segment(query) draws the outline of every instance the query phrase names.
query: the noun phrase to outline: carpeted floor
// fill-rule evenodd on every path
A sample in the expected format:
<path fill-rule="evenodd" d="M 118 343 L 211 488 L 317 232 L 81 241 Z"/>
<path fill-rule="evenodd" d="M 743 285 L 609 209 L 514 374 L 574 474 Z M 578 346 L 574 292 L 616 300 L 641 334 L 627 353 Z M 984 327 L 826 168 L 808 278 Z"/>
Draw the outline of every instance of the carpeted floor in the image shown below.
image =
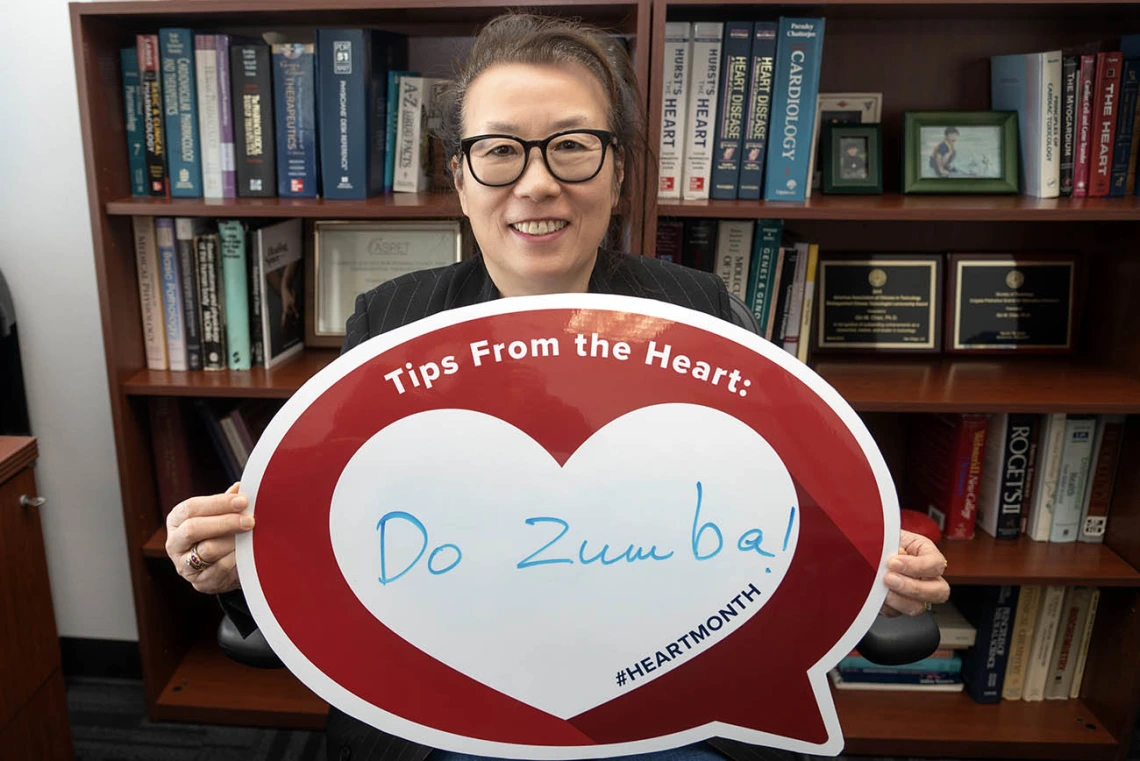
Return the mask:
<path fill-rule="evenodd" d="M 77 761 L 325 761 L 324 734 L 317 732 L 152 722 L 147 719 L 141 682 L 136 680 L 83 678 L 73 677 L 68 680 L 67 697 Z M 1134 733 L 1129 761 L 1140 761 L 1140 731 Z M 859 757 L 858 761 L 913 761 L 909 759 L 874 759 Z"/>

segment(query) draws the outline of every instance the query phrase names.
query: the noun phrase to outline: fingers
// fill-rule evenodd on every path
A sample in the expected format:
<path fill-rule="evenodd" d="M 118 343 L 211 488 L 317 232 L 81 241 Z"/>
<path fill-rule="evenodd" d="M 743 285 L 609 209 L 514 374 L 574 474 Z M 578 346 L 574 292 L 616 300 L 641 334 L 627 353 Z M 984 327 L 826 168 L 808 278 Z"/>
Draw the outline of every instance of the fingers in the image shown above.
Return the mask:
<path fill-rule="evenodd" d="M 209 594 L 218 594 L 240 588 L 240 583 L 236 570 L 236 556 L 231 553 L 214 564 L 187 578 L 197 592 Z"/>
<path fill-rule="evenodd" d="M 235 540 L 232 535 L 216 539 L 199 541 L 196 546 L 198 557 L 207 564 L 215 564 L 234 554 L 235 550 Z"/>
<path fill-rule="evenodd" d="M 916 556 L 910 555 L 899 555 L 891 557 L 887 563 L 887 569 L 903 575 L 923 579 L 932 579 L 940 577 L 947 566 L 945 558 L 935 549 L 934 554 Z"/>
<path fill-rule="evenodd" d="M 246 497 L 238 493 L 241 484 L 235 483 L 223 494 L 200 497 L 195 497 L 185 500 L 174 507 L 167 519 L 167 531 L 173 531 L 190 518 L 205 515 L 220 515 L 242 511 L 249 504 Z"/>
<path fill-rule="evenodd" d="M 231 543 L 234 534 L 251 530 L 255 524 L 253 516 L 234 513 L 227 515 L 211 515 L 189 518 L 174 531 L 168 534 L 166 548 L 168 555 L 174 558 L 188 552 L 196 544 L 210 540 L 220 540 L 228 538 Z"/>
<path fill-rule="evenodd" d="M 926 608 L 925 603 L 920 601 L 904 597 L 893 591 L 889 591 L 884 606 L 884 614 L 892 617 L 899 615 L 917 616 L 924 612 Z"/>
<path fill-rule="evenodd" d="M 935 603 L 943 603 L 949 599 L 950 588 L 947 582 L 940 577 L 932 579 L 919 579 L 888 571 L 883 580 L 891 592 L 905 598 L 917 601 L 919 606 L 924 607 L 926 602 Z"/>

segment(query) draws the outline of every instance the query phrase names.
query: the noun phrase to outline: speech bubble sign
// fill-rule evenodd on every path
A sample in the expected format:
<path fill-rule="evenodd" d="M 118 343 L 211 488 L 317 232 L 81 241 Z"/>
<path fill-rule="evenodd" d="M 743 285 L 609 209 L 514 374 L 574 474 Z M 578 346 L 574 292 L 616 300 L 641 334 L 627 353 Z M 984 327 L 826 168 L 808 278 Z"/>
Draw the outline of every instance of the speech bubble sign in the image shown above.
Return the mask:
<path fill-rule="evenodd" d="M 714 736 L 810 753 L 837 754 L 844 744 L 825 674 L 868 630 L 884 599 L 885 559 L 898 548 L 899 515 L 892 479 L 860 417 L 814 372 L 765 340 L 713 317 L 661 302 L 607 295 L 585 294 L 505 299 L 441 313 L 372 339 L 330 364 L 301 388 L 269 425 L 250 457 L 242 482 L 258 527 L 237 541 L 238 570 L 250 609 L 274 651 L 302 682 L 334 706 L 376 727 L 433 747 L 508 758 L 565 759 L 625 755 L 675 747 Z"/>

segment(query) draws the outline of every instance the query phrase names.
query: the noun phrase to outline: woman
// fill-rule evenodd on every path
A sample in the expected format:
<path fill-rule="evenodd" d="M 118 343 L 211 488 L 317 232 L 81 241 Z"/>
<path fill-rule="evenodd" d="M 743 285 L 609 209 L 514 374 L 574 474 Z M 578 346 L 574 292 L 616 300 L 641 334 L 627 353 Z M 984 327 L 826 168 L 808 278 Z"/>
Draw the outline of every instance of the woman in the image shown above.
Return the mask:
<path fill-rule="evenodd" d="M 572 23 L 520 14 L 500 17 L 484 27 L 444 107 L 442 137 L 461 204 L 482 254 L 457 265 L 400 277 L 358 297 L 355 312 L 346 324 L 345 350 L 388 330 L 442 310 L 508 296 L 577 292 L 607 292 L 664 300 L 730 319 L 729 299 L 723 283 L 714 275 L 635 256 L 617 254 L 602 247 L 628 176 L 637 177 L 644 118 L 629 57 L 596 31 Z M 234 535 L 254 528 L 254 517 L 238 515 L 247 503 L 236 484 L 223 495 L 191 498 L 175 507 L 168 519 L 167 553 L 179 571 L 200 592 L 219 594 L 241 629 L 254 626 L 242 604 L 234 554 Z M 904 531 L 898 555 L 889 560 L 887 614 L 916 614 L 948 597 L 949 589 L 941 574 L 947 563 L 932 542 Z M 329 714 L 329 758 L 421 760 L 427 756 L 454 761 L 458 754 L 436 751 L 381 733 L 334 710 Z M 702 744 L 654 756 L 723 758 L 710 745 Z M 766 751 L 716 741 L 736 759 L 765 757 Z"/>

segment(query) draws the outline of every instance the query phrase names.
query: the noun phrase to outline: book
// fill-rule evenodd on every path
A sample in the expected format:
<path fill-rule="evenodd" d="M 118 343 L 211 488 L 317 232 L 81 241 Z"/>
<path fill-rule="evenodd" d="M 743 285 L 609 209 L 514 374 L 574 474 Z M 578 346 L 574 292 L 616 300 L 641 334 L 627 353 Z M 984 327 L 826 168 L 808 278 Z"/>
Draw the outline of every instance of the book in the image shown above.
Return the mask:
<path fill-rule="evenodd" d="M 751 53 L 750 90 L 743 139 L 737 197 L 742 200 L 760 200 L 762 192 L 770 116 L 778 24 L 774 22 L 758 21 L 754 23 Z"/>
<path fill-rule="evenodd" d="M 1060 146 L 1062 81 L 1062 51 L 1055 51 L 1017 55 L 991 56 L 991 107 L 998 111 L 1016 111 L 1018 115 L 1020 167 L 1020 181 L 1023 194 L 1046 198 L 1058 197 L 1060 190 Z"/>
<path fill-rule="evenodd" d="M 683 151 L 682 198 L 686 200 L 709 199 L 713 149 L 718 103 L 718 95 L 722 48 L 723 22 L 694 22 L 693 27 L 692 60 L 684 147 Z"/>
<path fill-rule="evenodd" d="M 1109 194 L 1118 104 L 1122 61 L 1120 52 L 1102 52 L 1097 54 L 1096 77 L 1093 94 L 1094 98 L 1089 167 L 1089 197 L 1104 197 Z"/>
<path fill-rule="evenodd" d="M 431 189 L 429 143 L 430 126 L 429 121 L 443 88 L 447 85 L 447 80 L 427 77 L 403 76 L 400 80 L 400 89 L 397 130 L 395 144 L 396 153 L 392 188 L 394 192 L 424 192 Z"/>
<path fill-rule="evenodd" d="M 1073 586 L 1066 589 L 1058 632 L 1051 657 L 1050 672 L 1045 685 L 1044 696 L 1047 700 L 1068 699 L 1075 671 L 1075 661 L 1088 611 L 1091 594 L 1091 588 L 1082 586 Z"/>
<path fill-rule="evenodd" d="M 729 21 L 724 26 L 722 57 L 722 76 L 720 84 L 720 99 L 711 175 L 710 198 L 732 200 L 737 198 L 747 101 L 750 91 L 751 55 L 753 32 L 753 23 L 749 21 Z"/>
<path fill-rule="evenodd" d="M 764 201 L 804 201 L 811 178 L 810 159 L 816 100 L 818 94 L 825 22 L 822 18 L 782 18 L 779 23 L 776 62 L 773 83 L 773 98 L 770 134 L 780 138 L 768 140 L 764 189 Z"/>
<path fill-rule="evenodd" d="M 1135 168 L 1132 146 L 1135 139 L 1134 132 L 1138 100 L 1140 93 L 1140 59 L 1126 59 L 1123 63 L 1121 77 L 1120 90 L 1109 192 L 1109 197 L 1122 197 L 1130 194 L 1126 185 L 1130 168 L 1134 178 Z"/>
<path fill-rule="evenodd" d="M 1074 160 L 1076 143 L 1076 131 L 1078 115 L 1078 98 L 1080 57 L 1076 55 L 1063 55 L 1062 62 L 1061 151 L 1060 158 L 1060 197 L 1071 197 L 1073 193 Z"/>
<path fill-rule="evenodd" d="M 997 703 L 1001 701 L 1012 633 L 1014 616 L 1019 594 L 1019 586 L 994 586 L 968 587 L 959 592 L 957 604 L 961 612 L 977 631 L 975 645 L 967 650 L 962 658 L 962 676 L 966 690 L 975 701 L 981 703 Z"/>
<path fill-rule="evenodd" d="M 807 270 L 810 259 L 810 244 L 802 241 L 794 243 L 797 252 L 796 264 L 788 293 L 787 312 L 784 328 L 781 338 L 781 347 L 793 356 L 797 356 L 807 274 Z"/>
<path fill-rule="evenodd" d="M 1043 589 L 1042 585 L 1022 585 L 1020 589 L 1014 616 L 1002 689 L 1002 698 L 1008 700 L 1020 700 L 1022 696 L 1025 674 L 1034 632 L 1039 615 Z"/>
<path fill-rule="evenodd" d="M 233 119 L 233 99 L 230 56 L 231 36 L 226 34 L 215 34 L 218 111 L 221 164 L 222 190 L 222 198 L 235 198 L 237 194 L 235 139 Z"/>
<path fill-rule="evenodd" d="M 1074 157 L 1073 197 L 1084 197 L 1088 196 L 1089 164 L 1093 140 L 1092 140 L 1094 96 L 1097 56 L 1089 54 L 1080 56 L 1077 90 L 1078 95 Z"/>
<path fill-rule="evenodd" d="M 858 672 L 890 674 L 895 673 L 905 674 L 910 673 L 936 673 L 957 674 L 961 672 L 963 665 L 963 657 L 957 652 L 949 650 L 949 655 L 942 657 L 928 657 L 910 663 L 898 665 L 885 665 L 876 663 L 858 655 L 850 655 L 841 659 L 837 667 L 845 674 Z"/>
<path fill-rule="evenodd" d="M 758 322 L 761 336 L 766 336 L 769 331 L 776 288 L 776 276 L 780 262 L 779 253 L 783 222 L 779 219 L 761 219 L 756 222 L 754 234 L 752 255 L 750 260 L 748 283 L 745 300 Z"/>
<path fill-rule="evenodd" d="M 163 309 L 163 318 L 166 334 L 167 360 L 169 369 L 173 371 L 184 371 L 188 370 L 179 260 L 175 243 L 174 219 L 167 217 L 157 217 L 155 221 L 155 227 L 160 269 Z"/>
<path fill-rule="evenodd" d="M 137 47 L 120 49 L 120 60 L 122 71 L 123 93 L 125 116 L 124 126 L 126 134 L 131 190 L 132 196 L 145 196 L 149 195 L 146 179 L 146 161 L 143 128 L 143 115 L 139 76 Z"/>
<path fill-rule="evenodd" d="M 682 264 L 682 259 L 684 228 L 682 220 L 671 218 L 659 218 L 657 223 L 656 240 L 656 258 L 678 264 Z"/>
<path fill-rule="evenodd" d="M 215 231 L 206 231 L 195 238 L 195 249 L 198 271 L 198 297 L 202 347 L 203 369 L 208 371 L 227 369 L 224 300 L 220 235 Z"/>
<path fill-rule="evenodd" d="M 942 683 L 918 683 L 912 684 L 898 683 L 854 682 L 844 678 L 837 669 L 832 669 L 828 674 L 834 688 L 840 690 L 901 691 L 928 692 L 962 692 L 963 684 L 960 679 L 956 682 Z"/>
<path fill-rule="evenodd" d="M 718 221 L 716 265 L 715 273 L 721 278 L 729 292 L 742 300 L 746 299 L 747 294 L 748 272 L 751 257 L 754 223 L 749 220 L 726 220 Z"/>
<path fill-rule="evenodd" d="M 941 641 L 940 646 L 944 648 L 963 650 L 974 646 L 977 638 L 977 628 L 967 620 L 952 601 L 932 605 L 930 612 L 939 629 Z"/>
<path fill-rule="evenodd" d="M 1049 539 L 1053 542 L 1075 542 L 1080 531 L 1080 519 L 1087 482 L 1091 467 L 1091 460 L 1097 422 L 1096 415 L 1069 415 L 1066 419 L 1062 455 L 1053 505 L 1053 513 Z"/>
<path fill-rule="evenodd" d="M 1073 675 L 1069 693 L 1069 698 L 1076 698 L 1080 697 L 1086 663 L 1091 640 L 1095 624 L 1095 619 L 1100 597 L 1100 588 L 1093 587 L 1090 591 L 1090 595 L 1087 612 L 1082 629 L 1075 660 L 1073 667 Z"/>
<path fill-rule="evenodd" d="M 690 73 L 692 49 L 692 25 L 688 22 L 666 22 L 665 29 L 664 73 L 662 79 L 662 119 L 659 146 L 658 199 L 677 200 L 681 198 L 684 152 L 687 123 L 688 78 Z"/>
<path fill-rule="evenodd" d="M 166 170 L 166 139 L 164 121 L 164 106 L 161 89 L 160 64 L 160 53 L 157 35 L 136 35 L 140 91 L 142 106 L 147 190 L 150 196 L 169 197 L 169 188 Z"/>
<path fill-rule="evenodd" d="M 799 330 L 797 339 L 795 355 L 799 361 L 806 363 L 811 343 L 811 328 L 814 309 L 815 284 L 817 276 L 819 249 L 818 244 L 809 244 L 803 292 Z M 790 350 L 786 343 L 785 348 Z"/>
<path fill-rule="evenodd" d="M 252 234 L 250 257 L 260 308 L 256 310 L 261 319 L 260 332 L 264 345 L 262 363 L 267 368 L 272 368 L 303 350 L 303 302 L 304 296 L 302 259 L 303 255 L 302 221 L 296 218 L 257 228 Z"/>
<path fill-rule="evenodd" d="M 422 75 L 417 71 L 404 71 L 390 70 L 388 74 L 387 87 L 387 94 L 385 106 L 385 166 L 382 193 L 389 193 L 393 191 L 396 153 L 396 144 L 399 121 L 400 100 L 399 95 L 400 81 L 403 77 L 410 76 L 418 77 Z"/>
<path fill-rule="evenodd" d="M 1065 587 L 1057 585 L 1050 585 L 1045 587 L 1027 661 L 1022 696 L 1023 700 L 1029 702 L 1043 701 L 1045 686 L 1049 674 L 1052 653 L 1062 612 Z"/>
<path fill-rule="evenodd" d="M 198 300 L 198 273 L 195 240 L 206 229 L 205 219 L 180 217 L 175 219 L 175 242 L 177 253 L 182 301 L 187 363 L 187 369 L 192 371 L 204 369 L 202 354 L 201 329 L 199 314 L 200 310 Z"/>
<path fill-rule="evenodd" d="M 194 36 L 196 82 L 203 196 L 208 199 L 223 199 L 223 185 L 220 101 L 217 60 L 217 37 L 213 34 L 198 34 Z"/>
<path fill-rule="evenodd" d="M 164 323 L 161 271 L 154 217 L 134 216 L 132 220 L 137 281 L 140 297 L 140 306 L 146 362 L 149 370 L 167 370 L 166 331 Z"/>
<path fill-rule="evenodd" d="M 709 218 L 693 218 L 684 220 L 684 242 L 682 254 L 684 265 L 698 270 L 711 272 L 715 266 L 716 254 L 717 220 Z"/>
<path fill-rule="evenodd" d="M 316 109 L 315 46 L 310 43 L 280 43 L 272 46 L 274 94 L 277 191 L 279 196 L 314 198 L 319 194 L 319 175 L 317 158 Z"/>
<path fill-rule="evenodd" d="M 1103 543 L 1105 534 L 1126 419 L 1124 415 L 1101 415 L 1093 447 L 1092 469 L 1082 507 L 1078 541 L 1091 543 Z"/>
<path fill-rule="evenodd" d="M 226 366 L 231 370 L 250 370 L 252 362 L 250 345 L 248 264 L 247 235 L 247 224 L 240 220 L 222 220 L 217 223 L 220 242 L 223 305 L 226 343 Z"/>
<path fill-rule="evenodd" d="M 1025 534 L 1035 541 L 1049 541 L 1053 516 L 1053 509 L 1063 451 L 1066 415 L 1062 413 L 1051 413 L 1043 419 L 1038 459 L 1033 488 L 1033 501 L 1029 512 Z"/>
<path fill-rule="evenodd" d="M 978 498 L 977 525 L 989 535 L 999 539 L 1017 539 L 1021 533 L 1021 516 L 1025 497 L 1032 445 L 1035 439 L 1039 416 L 1026 413 L 1000 413 L 991 415 L 987 433 L 987 443 Z"/>
<path fill-rule="evenodd" d="M 273 197 L 277 196 L 275 118 L 270 46 L 263 43 L 234 42 L 230 54 L 233 108 L 236 191 L 238 197 Z"/>
<path fill-rule="evenodd" d="M 910 507 L 933 518 L 947 539 L 971 539 L 974 535 L 978 494 L 985 451 L 988 414 L 923 414 L 916 417 L 917 426 L 912 434 L 907 485 L 908 502 Z"/>
<path fill-rule="evenodd" d="M 165 107 L 165 127 L 168 149 L 167 156 L 170 196 L 175 197 L 202 197 L 201 160 L 199 144 L 196 83 L 193 32 L 187 28 L 161 28 L 158 35 L 161 56 L 162 88 Z"/>

